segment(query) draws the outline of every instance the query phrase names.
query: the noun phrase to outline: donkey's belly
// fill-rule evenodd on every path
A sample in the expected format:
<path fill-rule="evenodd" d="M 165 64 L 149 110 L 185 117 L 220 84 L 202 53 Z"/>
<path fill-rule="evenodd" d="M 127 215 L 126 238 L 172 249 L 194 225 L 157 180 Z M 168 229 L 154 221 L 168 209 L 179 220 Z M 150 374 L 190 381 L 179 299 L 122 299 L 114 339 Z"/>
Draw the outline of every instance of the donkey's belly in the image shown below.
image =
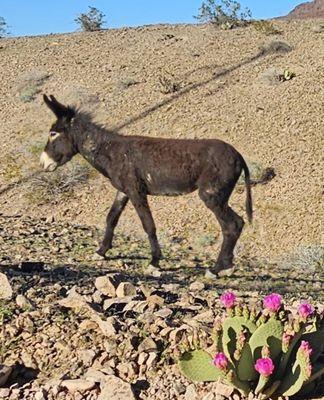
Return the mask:
<path fill-rule="evenodd" d="M 158 196 L 178 196 L 187 194 L 191 193 L 196 190 L 197 190 L 197 186 L 193 184 L 189 185 L 173 185 L 167 184 L 169 185 L 157 186 L 153 185 L 149 185 L 147 186 L 148 192 L 149 195 Z"/>

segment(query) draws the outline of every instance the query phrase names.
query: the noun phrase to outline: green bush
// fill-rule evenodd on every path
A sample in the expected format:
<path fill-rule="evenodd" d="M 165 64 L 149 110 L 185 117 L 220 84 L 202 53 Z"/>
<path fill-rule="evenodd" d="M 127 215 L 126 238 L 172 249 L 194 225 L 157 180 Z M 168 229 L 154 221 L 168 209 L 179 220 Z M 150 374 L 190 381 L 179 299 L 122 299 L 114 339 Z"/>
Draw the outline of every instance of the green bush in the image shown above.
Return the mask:
<path fill-rule="evenodd" d="M 203 2 L 199 10 L 199 14 L 195 17 L 201 22 L 207 22 L 220 27 L 224 29 L 229 29 L 240 26 L 244 26 L 248 24 L 251 17 L 251 12 L 249 9 L 245 9 L 245 11 L 241 11 L 241 7 L 240 3 L 234 0 L 220 0 L 219 2 L 216 0 L 206 0 L 206 2 Z"/>
<path fill-rule="evenodd" d="M 4 18 L 2 17 L 0 17 L 0 38 L 6 36 L 8 34 L 7 27 L 8 27 L 6 22 Z"/>
<path fill-rule="evenodd" d="M 75 20 L 76 23 L 80 26 L 83 31 L 91 32 L 96 31 L 103 29 L 103 25 L 106 24 L 104 20 L 105 16 L 101 11 L 94 7 L 89 7 L 89 9 L 88 13 L 83 13 L 78 16 Z"/>

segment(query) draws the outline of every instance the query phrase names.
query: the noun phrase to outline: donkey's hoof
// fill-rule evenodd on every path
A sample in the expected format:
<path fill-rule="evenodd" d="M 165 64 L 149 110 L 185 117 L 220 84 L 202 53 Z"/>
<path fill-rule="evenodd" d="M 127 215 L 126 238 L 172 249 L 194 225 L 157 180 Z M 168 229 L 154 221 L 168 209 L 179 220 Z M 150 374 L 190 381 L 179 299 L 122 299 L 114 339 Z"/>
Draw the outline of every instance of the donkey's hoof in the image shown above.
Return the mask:
<path fill-rule="evenodd" d="M 217 273 L 214 273 L 213 270 L 209 269 L 207 269 L 205 273 L 205 278 L 208 279 L 212 280 L 216 280 L 218 277 Z"/>
<path fill-rule="evenodd" d="M 102 248 L 100 248 L 96 251 L 96 255 L 101 256 L 99 257 L 105 258 L 105 257 L 107 250 Z"/>

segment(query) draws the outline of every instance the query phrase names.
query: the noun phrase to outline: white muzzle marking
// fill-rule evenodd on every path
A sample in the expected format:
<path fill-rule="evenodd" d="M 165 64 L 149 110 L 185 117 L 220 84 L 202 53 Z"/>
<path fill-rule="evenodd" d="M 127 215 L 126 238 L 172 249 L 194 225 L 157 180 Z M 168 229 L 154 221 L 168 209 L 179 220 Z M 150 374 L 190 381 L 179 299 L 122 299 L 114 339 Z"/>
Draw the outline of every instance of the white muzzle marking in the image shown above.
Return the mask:
<path fill-rule="evenodd" d="M 48 155 L 45 151 L 43 151 L 40 158 L 40 164 L 43 168 L 46 171 L 53 172 L 57 167 L 57 163 L 51 158 Z"/>

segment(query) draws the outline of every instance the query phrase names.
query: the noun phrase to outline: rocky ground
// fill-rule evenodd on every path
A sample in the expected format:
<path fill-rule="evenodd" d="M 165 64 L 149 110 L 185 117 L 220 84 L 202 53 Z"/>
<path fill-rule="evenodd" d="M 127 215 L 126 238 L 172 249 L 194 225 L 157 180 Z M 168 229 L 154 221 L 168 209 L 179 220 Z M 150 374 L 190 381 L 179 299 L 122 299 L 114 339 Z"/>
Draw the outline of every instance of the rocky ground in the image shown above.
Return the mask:
<path fill-rule="evenodd" d="M 205 271 L 213 262 L 212 246 L 207 244 L 192 249 L 180 236 L 162 241 L 165 257 L 159 270 L 148 265 L 149 250 L 147 243 L 133 237 L 117 236 L 108 260 L 98 260 L 94 252 L 100 232 L 94 228 L 42 219 L 38 220 L 18 215 L 12 216 L 1 215 L 0 220 L 0 295 L 2 299 L 0 305 L 1 332 L 0 339 L 0 364 L 7 365 L 0 370 L 0 398 L 11 399 L 144 399 L 182 399 L 191 400 L 240 399 L 229 387 L 219 384 L 193 385 L 180 375 L 176 362 L 183 345 L 191 341 L 194 335 L 198 334 L 202 344 L 209 345 L 209 337 L 215 317 L 221 313 L 218 297 L 225 289 L 232 288 L 239 297 L 250 301 L 269 291 L 280 292 L 290 305 L 302 298 L 322 306 L 324 298 L 323 288 L 324 278 L 322 266 L 306 271 L 285 269 L 282 265 L 270 265 L 239 259 L 237 267 L 231 275 L 212 280 L 205 279 Z"/>

